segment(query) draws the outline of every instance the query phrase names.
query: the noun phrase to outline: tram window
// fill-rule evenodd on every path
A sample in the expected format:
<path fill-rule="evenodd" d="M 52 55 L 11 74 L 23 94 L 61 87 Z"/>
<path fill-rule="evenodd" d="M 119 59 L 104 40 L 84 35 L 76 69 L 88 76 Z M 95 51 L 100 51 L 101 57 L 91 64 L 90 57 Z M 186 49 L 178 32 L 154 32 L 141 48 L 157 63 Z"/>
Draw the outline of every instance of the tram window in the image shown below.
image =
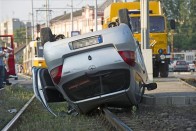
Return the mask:
<path fill-rule="evenodd" d="M 37 57 L 37 47 L 34 47 L 35 51 L 35 57 Z"/>
<path fill-rule="evenodd" d="M 38 51 L 38 57 L 43 57 L 43 47 L 41 46 L 39 46 Z"/>
<path fill-rule="evenodd" d="M 37 53 L 38 57 L 43 57 L 43 47 L 39 41 L 37 44 Z"/>

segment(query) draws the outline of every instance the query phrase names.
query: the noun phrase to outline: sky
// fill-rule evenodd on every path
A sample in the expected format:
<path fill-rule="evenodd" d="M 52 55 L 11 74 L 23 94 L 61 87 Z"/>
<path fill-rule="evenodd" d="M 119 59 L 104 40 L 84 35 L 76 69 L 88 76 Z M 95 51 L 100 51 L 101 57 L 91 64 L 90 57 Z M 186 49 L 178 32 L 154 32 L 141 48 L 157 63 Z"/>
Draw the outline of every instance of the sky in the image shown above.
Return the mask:
<path fill-rule="evenodd" d="M 32 0 L 0 0 L 0 22 L 10 18 L 18 18 L 22 21 L 31 21 L 32 17 Z M 37 11 L 37 16 L 36 14 L 36 10 L 38 10 L 38 8 L 43 8 L 46 3 L 46 0 L 33 0 L 33 4 L 34 6 L 33 8 L 35 19 L 37 18 L 38 21 L 45 19 L 45 12 L 43 11 Z M 50 8 L 70 8 L 71 2 L 71 0 L 49 0 L 49 4 Z M 95 5 L 95 0 L 73 0 L 73 8 L 80 8 L 88 4 L 91 5 Z M 52 18 L 59 15 L 62 15 L 64 11 L 69 12 L 72 10 L 70 9 L 52 9 L 51 14 L 51 16 Z M 104 2 L 106 0 L 97 0 L 98 4 L 100 4 Z"/>

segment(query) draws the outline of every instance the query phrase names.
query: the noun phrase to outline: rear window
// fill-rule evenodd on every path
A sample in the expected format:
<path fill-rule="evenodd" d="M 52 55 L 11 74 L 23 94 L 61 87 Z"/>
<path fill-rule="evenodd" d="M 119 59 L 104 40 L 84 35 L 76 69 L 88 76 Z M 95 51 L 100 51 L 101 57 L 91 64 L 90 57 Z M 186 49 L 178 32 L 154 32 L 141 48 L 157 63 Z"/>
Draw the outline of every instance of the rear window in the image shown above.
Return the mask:
<path fill-rule="evenodd" d="M 177 61 L 176 65 L 186 65 L 186 62 L 184 61 Z"/>
<path fill-rule="evenodd" d="M 102 95 L 119 91 L 124 90 L 128 88 L 130 83 L 130 74 L 129 70 L 125 70 L 122 69 L 118 70 L 109 70 L 97 72 L 96 74 L 88 75 L 86 74 L 65 84 L 63 86 L 64 91 L 65 91 L 69 98 L 73 101 L 77 101 L 94 97 Z"/>

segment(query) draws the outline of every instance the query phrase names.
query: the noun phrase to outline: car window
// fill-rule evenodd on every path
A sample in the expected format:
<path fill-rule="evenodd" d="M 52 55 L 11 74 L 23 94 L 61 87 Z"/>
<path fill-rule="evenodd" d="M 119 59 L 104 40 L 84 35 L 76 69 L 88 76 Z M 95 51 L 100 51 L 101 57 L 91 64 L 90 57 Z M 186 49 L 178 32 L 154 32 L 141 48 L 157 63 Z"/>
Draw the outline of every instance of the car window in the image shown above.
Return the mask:
<path fill-rule="evenodd" d="M 176 65 L 186 65 L 186 62 L 184 61 L 177 61 Z"/>
<path fill-rule="evenodd" d="M 138 46 L 140 45 L 136 45 L 136 59 L 138 64 L 140 65 L 143 70 L 145 70 L 145 66 L 143 58 L 140 47 Z"/>

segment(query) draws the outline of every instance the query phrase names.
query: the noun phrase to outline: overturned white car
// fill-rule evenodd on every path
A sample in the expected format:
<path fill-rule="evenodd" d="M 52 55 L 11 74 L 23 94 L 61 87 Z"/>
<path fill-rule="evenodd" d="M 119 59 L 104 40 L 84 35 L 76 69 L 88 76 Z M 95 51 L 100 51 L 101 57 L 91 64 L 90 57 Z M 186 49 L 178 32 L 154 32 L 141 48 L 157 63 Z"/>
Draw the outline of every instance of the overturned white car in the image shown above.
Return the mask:
<path fill-rule="evenodd" d="M 48 69 L 33 68 L 33 85 L 36 96 L 50 112 L 52 112 L 46 103 L 50 102 L 57 102 L 66 101 L 70 104 L 71 109 L 80 113 L 87 113 L 98 107 L 103 105 L 115 107 L 127 107 L 140 104 L 146 86 L 150 90 L 156 88 L 156 83 L 147 84 L 147 74 L 140 48 L 140 46 L 133 37 L 131 30 L 127 24 L 120 23 L 118 26 L 95 32 L 90 33 L 56 41 L 51 38 L 52 36 L 49 30 L 49 35 L 45 36 L 48 40 L 54 42 L 48 42 L 44 44 L 44 57 L 47 63 Z"/>

